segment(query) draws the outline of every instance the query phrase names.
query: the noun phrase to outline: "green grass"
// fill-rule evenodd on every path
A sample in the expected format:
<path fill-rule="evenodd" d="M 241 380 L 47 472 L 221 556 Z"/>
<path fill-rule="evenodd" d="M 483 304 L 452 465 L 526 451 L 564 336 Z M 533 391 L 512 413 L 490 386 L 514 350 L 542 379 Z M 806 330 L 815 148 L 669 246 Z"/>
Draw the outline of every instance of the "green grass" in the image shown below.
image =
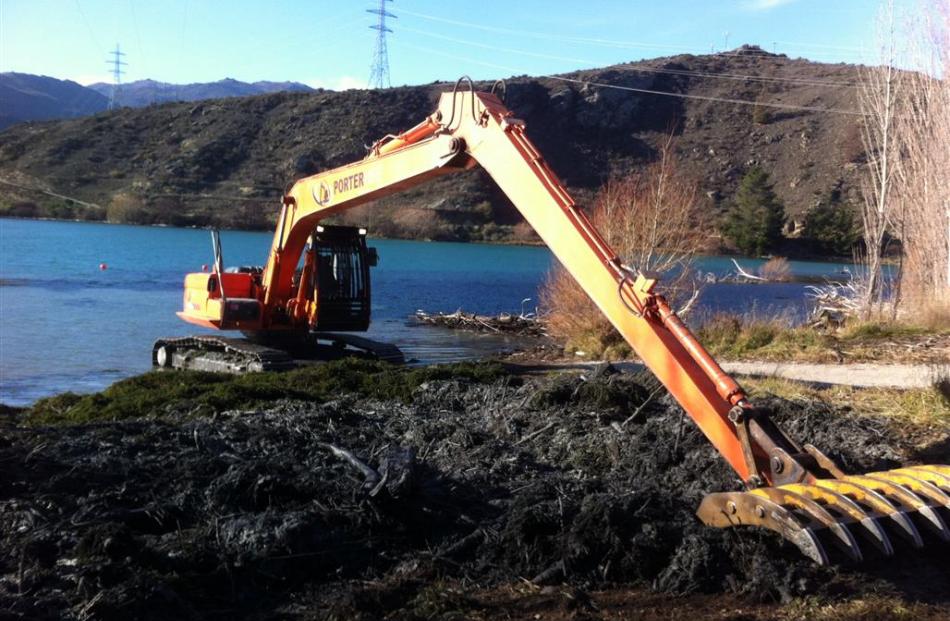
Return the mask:
<path fill-rule="evenodd" d="M 724 314 L 714 316 L 702 324 L 696 331 L 698 338 L 714 357 L 726 360 L 750 359 L 812 362 L 873 361 L 890 361 L 927 362 L 927 360 L 915 360 L 907 348 L 885 346 L 890 342 L 950 334 L 947 328 L 918 326 L 899 322 L 873 321 L 869 322 L 853 321 L 833 332 L 807 326 L 793 326 L 784 318 L 758 318 Z"/>
<path fill-rule="evenodd" d="M 788 322 L 781 319 L 749 319 L 732 315 L 718 315 L 705 322 L 697 331 L 697 337 L 714 356 L 726 359 L 758 358 L 769 359 L 834 358 L 835 338 L 808 327 L 791 327 Z"/>
<path fill-rule="evenodd" d="M 845 406 L 858 415 L 876 415 L 889 417 L 916 425 L 925 426 L 938 425 L 943 427 L 950 426 L 950 387 L 944 382 L 938 382 L 932 387 L 907 389 L 855 387 L 838 385 L 820 388 L 806 383 L 780 378 L 744 378 L 741 383 L 753 398 L 769 395 L 774 395 L 788 400 L 826 403 L 829 407 L 838 408 Z"/>
<path fill-rule="evenodd" d="M 347 359 L 317 366 L 303 368 L 284 373 L 259 373 L 232 375 L 190 371 L 155 371 L 117 382 L 102 392 L 86 395 L 67 393 L 40 400 L 25 413 L 24 422 L 35 425 L 78 423 L 119 420 L 176 413 L 206 414 L 235 409 L 252 409 L 282 398 L 322 402 L 347 394 L 410 402 L 415 389 L 425 382 L 434 380 L 459 379 L 477 382 L 492 382 L 507 373 L 498 363 L 466 363 L 412 368 L 356 359 Z"/>
<path fill-rule="evenodd" d="M 942 330 L 929 329 L 925 327 L 894 322 L 885 322 L 870 321 L 866 322 L 853 322 L 845 326 L 840 337 L 845 340 L 878 339 L 908 337 L 947 332 Z"/>

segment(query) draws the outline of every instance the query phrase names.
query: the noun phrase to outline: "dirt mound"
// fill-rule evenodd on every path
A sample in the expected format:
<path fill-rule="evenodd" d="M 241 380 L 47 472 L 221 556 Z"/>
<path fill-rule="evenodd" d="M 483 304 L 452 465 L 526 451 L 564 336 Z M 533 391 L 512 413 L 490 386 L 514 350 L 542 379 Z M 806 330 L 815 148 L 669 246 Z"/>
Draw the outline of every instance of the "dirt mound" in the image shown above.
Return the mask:
<path fill-rule="evenodd" d="M 861 570 L 818 570 L 768 532 L 709 530 L 692 515 L 704 492 L 739 488 L 734 475 L 677 407 L 661 398 L 623 428 L 615 426 L 640 405 L 648 392 L 627 374 L 600 373 L 594 376 L 529 379 L 504 377 L 488 384 L 456 379 L 429 380 L 416 387 L 407 403 L 351 395 L 324 403 L 282 400 L 255 411 L 228 411 L 201 418 L 178 417 L 31 429 L 6 425 L 0 437 L 0 607 L 16 618 L 255 618 L 272 615 L 374 618 L 387 610 L 404 610 L 400 618 L 440 617 L 432 592 L 443 580 L 483 588 L 525 580 L 592 589 L 622 582 L 670 592 L 738 592 L 755 598 L 786 599 L 796 594 L 853 592 L 860 587 L 906 592 L 912 582 L 942 601 L 950 573 L 938 550 L 881 568 L 873 563 Z M 776 399 L 768 404 L 791 431 L 827 448 L 854 469 L 892 466 L 921 452 L 947 454 L 947 446 L 918 447 L 900 439 L 887 421 L 857 418 Z"/>

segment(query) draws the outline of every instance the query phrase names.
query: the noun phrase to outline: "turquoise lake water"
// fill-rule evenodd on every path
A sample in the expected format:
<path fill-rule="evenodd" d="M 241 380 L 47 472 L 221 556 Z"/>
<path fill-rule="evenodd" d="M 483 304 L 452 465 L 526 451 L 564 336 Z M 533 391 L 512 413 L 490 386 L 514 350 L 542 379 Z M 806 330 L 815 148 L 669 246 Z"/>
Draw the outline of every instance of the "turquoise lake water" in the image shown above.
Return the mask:
<path fill-rule="evenodd" d="M 152 341 L 159 337 L 201 332 L 174 316 L 180 307 L 183 275 L 211 262 L 210 234 L 204 230 L 61 222 L 0 219 L 0 403 L 27 404 L 38 398 L 68 390 L 82 392 L 99 390 L 118 379 L 149 370 Z M 547 248 L 387 240 L 371 240 L 381 258 L 373 273 L 373 324 L 368 336 L 398 344 L 408 356 L 423 362 L 448 362 L 516 346 L 518 341 L 492 335 L 478 335 L 411 325 L 409 318 L 416 310 L 451 312 L 460 308 L 480 313 L 521 312 L 523 298 L 531 298 L 524 310 L 534 310 L 538 289 L 554 260 Z M 741 285 L 724 283 L 707 286 L 700 301 L 707 310 L 782 312 L 802 315 L 806 310 L 802 284 Z M 221 233 L 225 265 L 260 265 L 266 257 L 272 236 L 269 232 L 226 232 Z M 795 275 L 824 276 L 840 274 L 848 264 L 791 262 Z M 735 270 L 730 259 L 706 256 L 698 267 L 721 276 Z M 752 272 L 762 261 L 747 259 L 739 263 Z"/>

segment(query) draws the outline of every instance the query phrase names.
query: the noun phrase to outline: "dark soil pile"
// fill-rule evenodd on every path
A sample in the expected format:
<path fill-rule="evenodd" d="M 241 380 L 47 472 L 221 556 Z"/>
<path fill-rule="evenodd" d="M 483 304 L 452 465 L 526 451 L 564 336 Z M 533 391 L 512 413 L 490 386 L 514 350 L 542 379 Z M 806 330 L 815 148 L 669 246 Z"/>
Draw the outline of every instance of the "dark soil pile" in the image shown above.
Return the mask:
<path fill-rule="evenodd" d="M 392 610 L 391 618 L 444 618 L 429 597 L 445 580 L 474 589 L 528 581 L 593 589 L 620 583 L 676 593 L 733 592 L 757 599 L 783 600 L 803 592 L 828 596 L 871 589 L 947 601 L 950 576 L 945 550 L 937 548 L 856 569 L 817 569 L 771 534 L 749 530 L 720 531 L 703 527 L 692 515 L 704 492 L 738 488 L 737 479 L 692 424 L 665 397 L 648 406 L 622 428 L 619 424 L 642 404 L 649 391 L 628 375 L 603 372 L 590 377 L 443 379 L 421 382 L 406 400 L 387 400 L 350 394 L 330 401 L 279 400 L 252 411 L 224 411 L 198 417 L 179 414 L 111 422 L 37 428 L 6 424 L 0 433 L 0 606 L 0 619 L 377 618 Z M 820 445 L 855 470 L 890 467 L 922 455 L 931 461 L 948 461 L 947 441 L 922 447 L 882 420 L 855 417 L 776 399 L 769 404 L 792 434 Z"/>

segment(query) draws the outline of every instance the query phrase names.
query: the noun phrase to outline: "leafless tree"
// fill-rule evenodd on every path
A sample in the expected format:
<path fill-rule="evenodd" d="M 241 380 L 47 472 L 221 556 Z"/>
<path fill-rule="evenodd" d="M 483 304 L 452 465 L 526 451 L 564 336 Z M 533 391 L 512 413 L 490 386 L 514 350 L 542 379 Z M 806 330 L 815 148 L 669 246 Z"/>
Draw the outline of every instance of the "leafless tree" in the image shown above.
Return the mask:
<path fill-rule="evenodd" d="M 950 306 L 950 74 L 950 0 L 928 0 L 920 4 L 908 20 L 904 39 L 911 45 L 906 59 L 909 66 L 903 98 L 905 102 L 896 122 L 902 157 L 896 172 L 901 195 L 905 203 L 904 247 L 906 258 L 905 290 L 914 301 L 914 308 L 943 308 L 945 312 Z"/>
<path fill-rule="evenodd" d="M 662 282 L 663 291 L 673 304 L 687 305 L 696 289 L 692 261 L 704 243 L 703 220 L 698 187 L 682 177 L 677 168 L 671 136 L 660 150 L 659 159 L 641 172 L 612 177 L 596 196 L 590 215 L 591 221 L 626 264 L 636 270 L 665 274 L 668 279 Z M 541 305 L 550 333 L 576 343 L 585 342 L 584 348 L 601 350 L 621 340 L 612 327 L 566 271 L 558 265 L 551 273 L 541 292 Z"/>
<path fill-rule="evenodd" d="M 859 103 L 864 116 L 862 141 L 868 158 L 866 173 L 862 186 L 861 218 L 863 238 L 863 251 L 858 258 L 864 266 L 861 307 L 865 319 L 883 310 L 887 295 L 882 268 L 882 255 L 888 231 L 898 225 L 901 199 L 896 192 L 895 174 L 900 156 L 900 145 L 895 131 L 902 96 L 902 72 L 897 68 L 898 56 L 896 22 L 893 0 L 886 0 L 879 16 L 877 37 L 880 44 L 878 64 L 863 69 Z"/>

